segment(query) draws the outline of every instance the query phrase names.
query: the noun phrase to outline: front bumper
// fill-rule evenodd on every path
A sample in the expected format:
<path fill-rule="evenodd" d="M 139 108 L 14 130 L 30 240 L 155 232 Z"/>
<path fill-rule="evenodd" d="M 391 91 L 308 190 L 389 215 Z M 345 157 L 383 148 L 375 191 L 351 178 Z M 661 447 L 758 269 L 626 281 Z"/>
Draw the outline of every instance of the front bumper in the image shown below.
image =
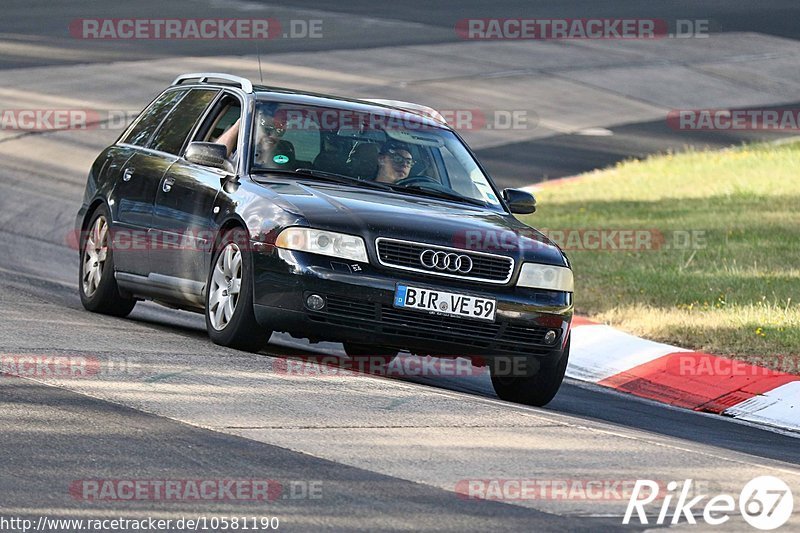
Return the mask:
<path fill-rule="evenodd" d="M 463 282 L 412 273 L 301 252 L 270 248 L 253 253 L 254 275 L 254 306 L 257 319 L 265 329 L 284 332 L 313 341 L 348 342 L 396 348 L 423 355 L 474 356 L 489 357 L 497 355 L 531 355 L 543 360 L 558 360 L 568 337 L 573 311 L 571 295 L 549 291 Z M 395 288 L 398 283 L 496 299 L 497 309 L 494 322 L 439 315 L 393 307 Z M 326 298 L 326 306 L 318 311 L 309 310 L 304 303 L 312 292 Z M 558 330 L 559 335 L 553 344 L 545 344 L 544 335 L 550 329 Z"/>

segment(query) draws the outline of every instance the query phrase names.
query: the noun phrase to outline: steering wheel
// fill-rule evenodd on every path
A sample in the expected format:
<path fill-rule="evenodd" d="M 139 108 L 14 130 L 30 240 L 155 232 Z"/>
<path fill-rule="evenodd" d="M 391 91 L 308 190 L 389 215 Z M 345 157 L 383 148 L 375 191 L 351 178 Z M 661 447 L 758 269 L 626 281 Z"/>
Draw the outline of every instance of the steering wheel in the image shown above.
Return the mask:
<path fill-rule="evenodd" d="M 449 189 L 437 180 L 431 177 L 422 175 L 418 175 L 416 176 L 410 176 L 397 181 L 395 185 L 404 187 L 417 188 L 426 188 L 441 191 L 448 191 Z"/>

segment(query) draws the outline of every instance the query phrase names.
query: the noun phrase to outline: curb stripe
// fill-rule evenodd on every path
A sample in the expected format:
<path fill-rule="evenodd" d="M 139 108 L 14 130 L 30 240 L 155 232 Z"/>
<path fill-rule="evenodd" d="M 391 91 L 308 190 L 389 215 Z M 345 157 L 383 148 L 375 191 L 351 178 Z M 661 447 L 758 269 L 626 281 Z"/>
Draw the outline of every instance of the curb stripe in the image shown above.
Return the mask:
<path fill-rule="evenodd" d="M 793 381 L 800 380 L 800 377 L 700 352 L 679 352 L 669 354 L 600 381 L 600 385 L 681 407 L 707 412 L 720 413 L 737 404 Z"/>
<path fill-rule="evenodd" d="M 723 414 L 747 421 L 800 431 L 800 380 L 796 380 L 752 398 L 726 410 Z"/>
<path fill-rule="evenodd" d="M 576 328 L 573 334 L 569 365 L 567 373 L 570 377 L 592 382 L 598 382 L 678 350 L 674 347 L 640 338 L 604 325 L 589 325 Z"/>
<path fill-rule="evenodd" d="M 581 326 L 594 325 L 602 325 L 601 323 L 589 320 L 590 319 L 580 316 L 574 316 L 571 325 L 572 329 L 573 328 Z"/>
<path fill-rule="evenodd" d="M 567 374 L 571 378 L 590 382 L 641 397 L 692 410 L 719 414 L 770 426 L 800 431 L 800 375 L 791 374 L 701 352 L 696 352 L 640 338 L 576 315 L 573 319 L 572 349 Z"/>

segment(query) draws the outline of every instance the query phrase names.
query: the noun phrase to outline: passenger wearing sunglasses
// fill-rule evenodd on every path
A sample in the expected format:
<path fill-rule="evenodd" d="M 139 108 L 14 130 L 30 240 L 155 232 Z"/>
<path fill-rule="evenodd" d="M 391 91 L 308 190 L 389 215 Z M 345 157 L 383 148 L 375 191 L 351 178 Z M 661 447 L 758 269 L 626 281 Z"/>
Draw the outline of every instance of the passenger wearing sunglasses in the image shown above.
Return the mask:
<path fill-rule="evenodd" d="M 286 130 L 285 120 L 281 117 L 261 113 L 257 116 L 256 129 L 256 138 L 254 146 L 254 160 L 257 165 L 271 167 L 278 163 L 283 164 L 291 162 L 294 158 L 294 150 L 290 143 L 281 140 Z M 226 146 L 228 153 L 229 159 L 236 159 L 236 144 L 239 133 L 239 119 L 215 141 Z M 278 155 L 284 155 L 286 158 L 273 159 Z"/>
<path fill-rule="evenodd" d="M 257 118 L 257 127 L 256 134 L 254 160 L 257 165 L 270 167 L 283 165 L 287 162 L 286 158 L 278 158 L 274 161 L 277 155 L 290 156 L 282 152 L 286 151 L 286 144 L 280 141 L 286 131 L 286 124 L 283 118 L 275 115 L 261 114 Z M 293 158 L 293 147 L 292 149 L 292 160 Z"/>
<path fill-rule="evenodd" d="M 408 148 L 400 143 L 390 142 L 384 144 L 379 153 L 378 160 L 378 173 L 375 181 L 386 183 L 394 183 L 409 176 L 410 171 L 415 162 Z"/>

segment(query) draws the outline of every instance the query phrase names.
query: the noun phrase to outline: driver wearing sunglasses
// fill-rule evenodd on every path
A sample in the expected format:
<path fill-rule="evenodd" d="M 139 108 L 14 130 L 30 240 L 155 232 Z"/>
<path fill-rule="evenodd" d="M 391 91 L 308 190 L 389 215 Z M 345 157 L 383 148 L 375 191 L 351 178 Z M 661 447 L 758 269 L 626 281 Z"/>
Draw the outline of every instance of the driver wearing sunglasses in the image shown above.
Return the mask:
<path fill-rule="evenodd" d="M 394 183 L 409 176 L 410 171 L 415 163 L 415 161 L 407 147 L 399 143 L 390 142 L 383 145 L 379 153 L 378 160 L 378 173 L 375 181 L 386 183 Z"/>

